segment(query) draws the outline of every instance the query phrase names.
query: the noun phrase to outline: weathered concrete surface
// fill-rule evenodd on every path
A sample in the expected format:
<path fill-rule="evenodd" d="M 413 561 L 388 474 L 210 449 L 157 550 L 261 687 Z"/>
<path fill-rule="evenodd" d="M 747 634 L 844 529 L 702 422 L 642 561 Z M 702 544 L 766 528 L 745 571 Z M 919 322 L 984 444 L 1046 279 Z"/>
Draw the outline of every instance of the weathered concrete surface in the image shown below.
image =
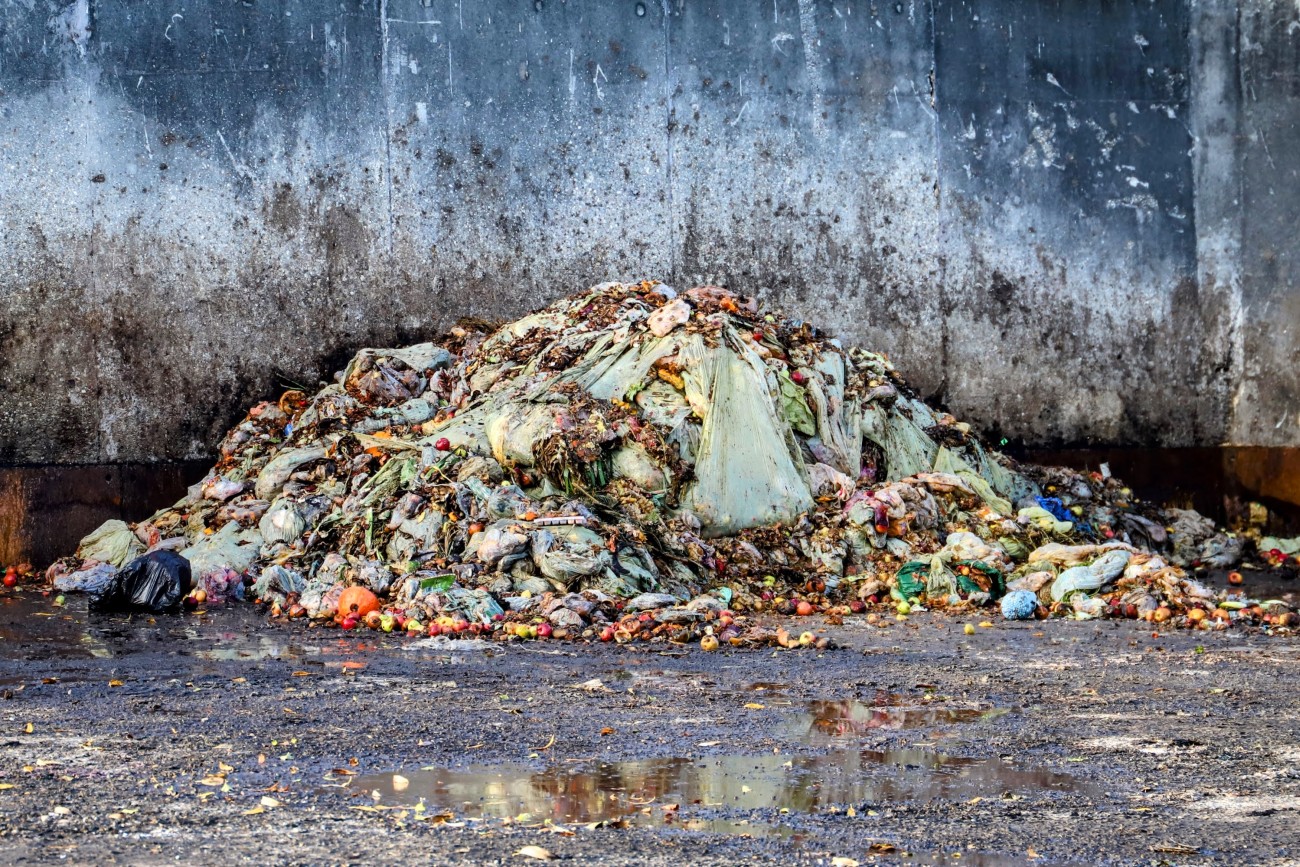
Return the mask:
<path fill-rule="evenodd" d="M 1300 423 L 1295 410 L 1300 398 L 1300 255 L 1296 244 L 1297 210 L 1300 206 L 1300 134 L 1296 106 L 1300 91 L 1300 16 L 1295 7 L 1260 2 L 1242 10 L 1238 40 L 1240 59 L 1239 159 L 1241 232 L 1242 364 L 1234 433 L 1244 439 L 1281 441 L 1284 437 L 1296 438 Z"/>
<path fill-rule="evenodd" d="M 416 339 L 466 314 L 514 316 L 555 296 L 603 279 L 657 276 L 681 284 L 711 279 L 803 311 L 850 340 L 889 351 L 914 383 L 993 434 L 1032 443 L 1298 444 L 1300 294 L 1290 236 L 1297 209 L 1296 9 L 1268 3 L 1110 4 L 1097 12 L 1066 3 L 776 1 L 768 3 L 386 0 L 334 4 L 0 0 L 0 463 L 118 462 L 202 456 L 250 401 L 328 376 L 353 347 Z"/>

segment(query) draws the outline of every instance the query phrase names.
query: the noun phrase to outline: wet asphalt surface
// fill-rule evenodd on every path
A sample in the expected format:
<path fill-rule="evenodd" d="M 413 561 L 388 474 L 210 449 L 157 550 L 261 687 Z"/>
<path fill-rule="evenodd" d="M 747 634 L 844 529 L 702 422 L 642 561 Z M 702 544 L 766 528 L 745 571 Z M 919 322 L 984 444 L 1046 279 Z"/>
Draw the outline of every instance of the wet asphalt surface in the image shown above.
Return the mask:
<path fill-rule="evenodd" d="M 858 616 L 824 630 L 844 647 L 823 652 L 596 645 L 454 643 L 268 624 L 249 606 L 174 617 L 88 617 L 81 599 L 59 609 L 31 590 L 0 596 L 0 863 L 536 863 L 519 850 L 540 845 L 564 864 L 827 864 L 844 857 L 866 864 L 1300 864 L 1300 639 L 1237 632 L 1155 633 L 1132 622 L 997 623 L 967 637 L 963 620 L 926 614 L 877 629 Z"/>

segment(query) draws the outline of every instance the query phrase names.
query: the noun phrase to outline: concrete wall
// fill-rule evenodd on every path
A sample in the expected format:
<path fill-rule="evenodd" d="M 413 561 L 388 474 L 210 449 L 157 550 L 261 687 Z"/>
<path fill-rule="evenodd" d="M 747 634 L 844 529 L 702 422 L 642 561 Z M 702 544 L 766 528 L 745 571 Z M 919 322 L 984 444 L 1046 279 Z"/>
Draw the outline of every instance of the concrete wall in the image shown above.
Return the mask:
<path fill-rule="evenodd" d="M 713 280 L 802 312 L 852 341 L 889 351 L 914 383 L 993 435 L 1035 443 L 1300 445 L 1300 291 L 1292 233 L 1300 202 L 1296 6 L 1259 0 L 1142 3 L 766 0 L 703 3 L 698 0 L 257 0 L 0 0 L 0 463 L 100 463 L 202 457 L 251 401 L 328 376 L 355 347 L 419 339 L 464 314 L 511 316 L 605 278 L 659 277 L 677 285 Z"/>

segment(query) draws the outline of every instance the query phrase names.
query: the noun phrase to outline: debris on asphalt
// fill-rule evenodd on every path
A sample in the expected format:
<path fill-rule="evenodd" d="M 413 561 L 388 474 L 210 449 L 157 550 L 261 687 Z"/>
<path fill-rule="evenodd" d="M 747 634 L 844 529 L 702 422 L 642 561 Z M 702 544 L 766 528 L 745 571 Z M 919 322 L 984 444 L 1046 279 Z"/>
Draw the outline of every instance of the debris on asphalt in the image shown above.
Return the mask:
<path fill-rule="evenodd" d="M 47 576 L 58 590 L 103 592 L 146 551 L 188 561 L 203 605 L 251 597 L 277 617 L 407 634 L 683 643 L 826 647 L 824 637 L 774 626 L 759 614 L 826 615 L 833 621 L 877 606 L 964 611 L 1001 603 L 1004 617 L 1127 617 L 1211 629 L 1238 622 L 1285 628 L 1298 622 L 1291 604 L 1248 597 L 1249 587 L 1214 592 L 1198 576 L 1205 568 L 1231 568 L 1255 549 L 1256 540 L 1224 531 L 1196 513 L 1145 504 L 1109 473 L 1020 465 L 990 448 L 968 425 L 931 407 L 903 381 L 885 355 L 846 347 L 805 321 L 760 309 L 755 300 L 714 286 L 676 290 L 650 282 L 602 284 L 509 324 L 463 321 L 438 340 L 398 349 L 366 348 L 314 396 L 297 389 L 257 406 L 220 442 L 217 466 L 179 502 L 134 525 L 110 520 L 83 541 L 76 556 L 54 563 Z M 1296 564 L 1295 540 L 1259 540 L 1282 567 Z"/>

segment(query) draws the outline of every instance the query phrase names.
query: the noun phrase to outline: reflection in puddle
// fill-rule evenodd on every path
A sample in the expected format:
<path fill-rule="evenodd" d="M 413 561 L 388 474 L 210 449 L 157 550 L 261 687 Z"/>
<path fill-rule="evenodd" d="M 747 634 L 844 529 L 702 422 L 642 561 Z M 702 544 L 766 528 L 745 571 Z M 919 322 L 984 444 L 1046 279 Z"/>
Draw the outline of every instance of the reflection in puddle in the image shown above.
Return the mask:
<path fill-rule="evenodd" d="M 747 691 L 769 693 L 774 694 L 781 693 L 786 690 L 786 686 L 782 684 L 769 682 L 757 682 L 746 685 L 745 689 Z"/>
<path fill-rule="evenodd" d="M 884 730 L 935 728 L 956 724 L 970 724 L 992 722 L 1012 711 L 1008 708 L 978 708 L 904 704 L 903 697 L 881 693 L 872 701 L 850 700 L 821 700 L 809 702 L 805 711 L 795 717 L 784 727 L 785 736 L 812 745 L 830 744 Z"/>
<path fill-rule="evenodd" d="M 458 819 L 509 819 L 529 823 L 553 822 L 563 824 L 615 823 L 756 836 L 792 835 L 794 831 L 778 818 L 784 813 L 813 813 L 899 802 L 959 801 L 1055 793 L 1083 793 L 1097 798 L 1098 791 L 1066 774 L 1018 767 L 999 760 L 955 757 L 920 748 L 879 750 L 842 747 L 846 740 L 879 729 L 912 729 L 992 721 L 1009 712 L 1006 708 L 982 709 L 907 705 L 905 697 L 882 693 L 873 701 L 812 701 L 782 726 L 786 737 L 812 745 L 840 744 L 822 755 L 724 755 L 699 758 L 662 758 L 617 762 L 588 761 L 556 765 L 540 770 L 519 763 L 454 770 L 438 768 L 358 776 L 340 783 L 367 802 L 392 807 L 421 805 L 432 814 L 445 812 Z M 964 851 L 962 864 L 1000 864 L 996 856 Z M 765 684 L 758 691 L 779 690 L 779 684 Z"/>
<path fill-rule="evenodd" d="M 325 648 L 304 646 L 290 636 L 269 634 L 254 608 L 241 606 L 199 617 L 192 615 L 88 615 L 85 597 L 69 595 L 67 605 L 55 605 L 52 599 L 36 592 L 25 591 L 0 595 L 0 659 L 23 659 L 27 660 L 109 658 L 139 653 L 165 653 L 211 660 L 256 660 L 300 657 L 328 652 Z"/>
<path fill-rule="evenodd" d="M 538 771 L 521 764 L 401 772 L 405 782 L 388 773 L 353 777 L 345 786 L 372 804 L 413 807 L 420 801 L 431 814 L 446 810 L 458 819 L 511 819 L 531 823 L 550 822 L 567 824 L 617 822 L 760 836 L 792 833 L 774 823 L 781 810 L 805 813 L 906 801 L 963 800 L 1043 793 L 1093 792 L 1071 776 L 1043 770 L 1018 768 L 999 760 L 951 757 L 923 749 L 877 750 L 839 749 L 820 755 L 726 755 L 696 759 L 666 758 L 616 762 L 588 762 L 554 766 Z"/>
<path fill-rule="evenodd" d="M 66 607 L 53 605 L 51 600 L 38 594 L 25 592 L 0 593 L 0 658 L 17 659 L 79 658 L 106 657 L 113 655 L 104 647 L 101 639 L 86 628 L 84 607 L 78 612 Z"/>
<path fill-rule="evenodd" d="M 480 642 L 411 641 L 399 636 L 388 639 L 319 630 L 307 632 L 267 626 L 264 613 L 250 605 L 236 605 L 195 613 L 168 615 L 131 614 L 89 615 L 85 596 L 69 594 L 67 604 L 60 606 L 39 592 L 27 590 L 0 593 L 0 660 L 46 661 L 56 659 L 118 658 L 141 654 L 218 662 L 257 662 L 267 660 L 289 660 L 351 670 L 362 668 L 369 653 L 397 646 L 411 653 L 410 662 L 463 662 L 471 652 L 485 653 Z M 31 681 L 30 676 L 14 682 Z"/>

